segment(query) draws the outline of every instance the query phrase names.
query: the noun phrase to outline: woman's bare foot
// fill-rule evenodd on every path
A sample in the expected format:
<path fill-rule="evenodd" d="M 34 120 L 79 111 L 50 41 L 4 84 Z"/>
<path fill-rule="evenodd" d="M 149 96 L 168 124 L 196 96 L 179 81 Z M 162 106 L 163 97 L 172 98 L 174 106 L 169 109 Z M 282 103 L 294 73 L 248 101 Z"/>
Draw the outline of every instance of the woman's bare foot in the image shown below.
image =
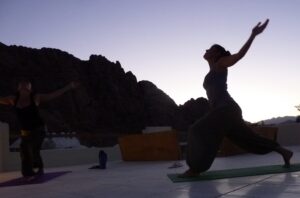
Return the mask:
<path fill-rule="evenodd" d="M 178 176 L 178 177 L 183 178 L 195 177 L 199 176 L 200 173 L 199 172 L 195 172 L 190 169 L 189 169 L 183 173 L 179 175 Z"/>
<path fill-rule="evenodd" d="M 283 156 L 285 164 L 284 167 L 289 168 L 290 166 L 290 160 L 292 157 L 293 156 L 293 152 L 288 150 L 287 150 L 285 154 Z"/>
<path fill-rule="evenodd" d="M 293 152 L 282 147 L 281 146 L 278 150 L 278 151 L 282 156 L 284 160 L 285 165 L 284 166 L 285 168 L 289 168 L 290 166 L 290 159 L 292 158 L 293 154 Z"/>

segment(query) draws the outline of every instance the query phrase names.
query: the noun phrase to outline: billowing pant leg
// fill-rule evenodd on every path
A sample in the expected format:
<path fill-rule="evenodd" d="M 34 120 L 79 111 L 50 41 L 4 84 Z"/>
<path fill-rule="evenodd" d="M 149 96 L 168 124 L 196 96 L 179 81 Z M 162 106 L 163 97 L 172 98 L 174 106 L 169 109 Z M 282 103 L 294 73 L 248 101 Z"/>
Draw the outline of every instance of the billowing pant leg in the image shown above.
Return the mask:
<path fill-rule="evenodd" d="M 35 134 L 33 138 L 33 149 L 34 163 L 34 167 L 40 169 L 38 170 L 43 170 L 44 166 L 42 158 L 40 152 L 44 138 L 45 138 L 45 132 L 43 127 L 41 127 L 35 130 L 34 131 Z"/>
<path fill-rule="evenodd" d="M 231 130 L 230 130 L 226 136 L 227 137 L 234 143 L 245 150 L 256 154 L 265 154 L 269 153 L 273 151 L 280 146 L 279 145 L 278 143 L 272 140 L 263 137 L 254 132 L 253 131 L 250 127 L 245 124 L 243 120 L 242 120 Z"/>
<path fill-rule="evenodd" d="M 21 161 L 22 169 L 21 167 L 22 175 L 25 176 L 30 176 L 34 175 L 33 168 L 33 151 L 31 137 L 22 137 L 20 148 Z"/>
<path fill-rule="evenodd" d="M 226 131 L 228 131 L 230 127 L 230 120 L 232 116 L 231 110 L 227 108 L 223 108 L 211 112 L 206 115 L 197 121 L 190 128 L 188 132 L 188 142 L 187 157 L 186 161 L 191 170 L 195 172 L 204 172 L 210 168 L 216 156 Z"/>
<path fill-rule="evenodd" d="M 200 137 L 196 130 L 192 129 L 191 128 L 189 132 L 188 143 L 187 163 L 191 170 L 195 172 L 203 172 L 209 169 L 211 166 L 217 154 L 218 149 L 222 138 L 218 138 Z"/>
<path fill-rule="evenodd" d="M 42 142 L 41 140 L 34 140 L 37 142 L 34 142 L 33 149 L 34 163 L 34 167 L 36 168 L 43 169 L 44 165 L 43 164 L 42 158 L 40 153 Z"/>

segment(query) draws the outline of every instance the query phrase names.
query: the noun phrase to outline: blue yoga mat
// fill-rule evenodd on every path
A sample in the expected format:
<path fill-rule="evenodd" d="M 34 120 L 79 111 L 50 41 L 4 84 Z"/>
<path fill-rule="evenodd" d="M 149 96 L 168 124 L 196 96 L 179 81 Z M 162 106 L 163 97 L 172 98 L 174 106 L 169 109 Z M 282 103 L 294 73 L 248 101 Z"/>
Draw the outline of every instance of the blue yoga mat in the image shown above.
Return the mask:
<path fill-rule="evenodd" d="M 57 172 L 45 173 L 45 174 L 40 176 L 36 176 L 33 180 L 29 181 L 22 177 L 14 179 L 4 182 L 0 183 L 0 187 L 18 186 L 22 185 L 26 185 L 39 184 L 44 183 L 61 176 L 71 172 L 72 171 L 60 171 L 62 172 Z"/>
<path fill-rule="evenodd" d="M 245 168 L 233 169 L 221 170 L 209 171 L 202 173 L 198 176 L 194 177 L 187 177 L 183 178 L 177 176 L 180 174 L 170 174 L 166 175 L 175 183 L 176 182 L 191 182 L 195 181 L 212 180 L 229 178 L 242 177 L 250 176 L 263 175 L 281 173 L 293 172 L 300 171 L 300 164 L 293 164 L 288 168 L 286 168 L 281 165 L 274 165 L 264 166 Z"/>

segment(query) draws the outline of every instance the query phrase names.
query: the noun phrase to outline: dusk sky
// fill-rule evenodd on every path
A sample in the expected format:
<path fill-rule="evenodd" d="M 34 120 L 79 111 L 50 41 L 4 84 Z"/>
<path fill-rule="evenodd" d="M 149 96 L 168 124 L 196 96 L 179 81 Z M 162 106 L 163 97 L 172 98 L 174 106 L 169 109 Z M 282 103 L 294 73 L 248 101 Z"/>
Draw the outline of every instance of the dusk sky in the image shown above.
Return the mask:
<path fill-rule="evenodd" d="M 253 122 L 274 117 L 300 114 L 294 106 L 300 104 L 300 23 L 300 0 L 294 0 L 206 0 L 58 0 L 0 0 L 0 42 L 9 45 L 20 45 L 35 48 L 49 47 L 63 50 L 83 60 L 88 60 L 91 54 L 101 54 L 112 62 L 119 61 L 126 72 L 131 70 L 139 80 L 149 80 L 171 97 L 178 104 L 182 104 L 191 98 L 206 97 L 206 93 L 202 86 L 203 80 L 209 69 L 207 62 L 203 58 L 203 54 L 212 44 L 217 43 L 222 45 L 232 53 L 236 53 L 249 37 L 252 29 L 258 22 L 270 18 L 270 23 L 266 30 L 257 37 L 245 57 L 233 67 L 229 68 L 228 83 L 229 92 L 242 108 L 245 120 Z"/>

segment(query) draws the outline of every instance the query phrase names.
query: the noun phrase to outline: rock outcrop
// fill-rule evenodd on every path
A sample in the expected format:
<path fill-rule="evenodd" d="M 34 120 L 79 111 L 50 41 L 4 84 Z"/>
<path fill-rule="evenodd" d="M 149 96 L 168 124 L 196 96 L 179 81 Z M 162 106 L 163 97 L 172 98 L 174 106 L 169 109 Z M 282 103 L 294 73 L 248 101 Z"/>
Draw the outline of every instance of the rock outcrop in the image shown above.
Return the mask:
<path fill-rule="evenodd" d="M 183 105 L 179 106 L 165 93 L 149 81 L 138 81 L 131 71 L 125 72 L 121 65 L 118 61 L 115 63 L 108 60 L 103 56 L 99 55 L 91 55 L 88 61 L 81 60 L 66 52 L 56 49 L 45 48 L 39 49 L 35 49 L 19 46 L 6 46 L 0 42 L 0 96 L 14 95 L 16 91 L 16 86 L 18 81 L 23 78 L 28 78 L 32 80 L 34 90 L 38 93 L 46 93 L 51 92 L 62 87 L 71 81 L 79 81 L 80 85 L 77 89 L 66 93 L 62 96 L 40 106 L 40 111 L 48 127 L 48 131 L 76 131 L 86 145 L 110 145 L 115 143 L 119 134 L 138 133 L 146 126 L 165 126 L 167 125 L 179 130 L 186 130 L 189 125 L 204 114 L 208 107 L 207 100 L 203 98 L 188 101 Z M 14 111 L 13 107 L 0 105 L 0 121 L 9 122 L 11 133 L 17 135 L 19 126 Z"/>

